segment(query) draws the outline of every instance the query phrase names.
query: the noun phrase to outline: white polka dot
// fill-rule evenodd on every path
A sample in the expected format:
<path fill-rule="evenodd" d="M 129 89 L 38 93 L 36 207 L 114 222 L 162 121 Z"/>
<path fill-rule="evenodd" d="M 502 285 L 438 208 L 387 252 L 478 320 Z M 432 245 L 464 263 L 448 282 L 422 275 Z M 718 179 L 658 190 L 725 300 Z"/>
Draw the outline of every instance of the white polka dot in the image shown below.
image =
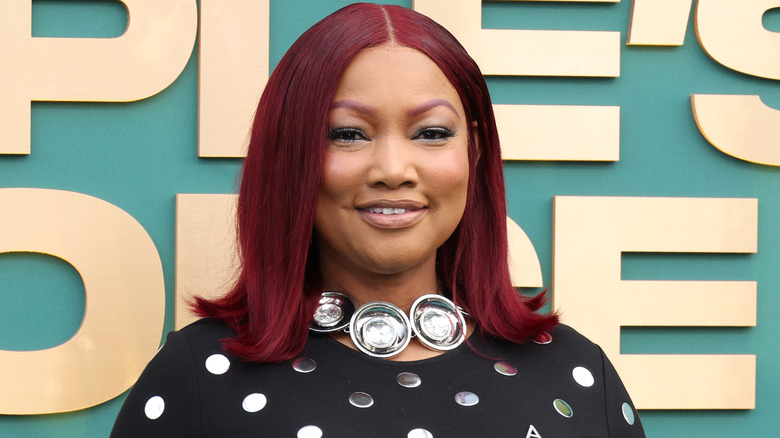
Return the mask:
<path fill-rule="evenodd" d="M 228 358 L 221 354 L 213 354 L 206 359 L 205 364 L 207 370 L 211 373 L 216 375 L 220 375 L 225 373 L 229 370 L 230 366 L 230 362 Z"/>
<path fill-rule="evenodd" d="M 580 385 L 584 387 L 589 387 L 593 386 L 594 382 L 594 378 L 591 372 L 587 368 L 577 366 L 572 371 L 572 375 L 575 381 Z"/>
<path fill-rule="evenodd" d="M 318 427 L 313 425 L 307 425 L 300 429 L 297 434 L 297 438 L 322 438 L 323 434 L 322 430 Z"/>
<path fill-rule="evenodd" d="M 144 410 L 146 417 L 152 420 L 158 419 L 162 414 L 165 408 L 165 403 L 162 397 L 158 396 L 153 396 L 146 402 Z"/>
<path fill-rule="evenodd" d="M 422 428 L 418 428 L 412 430 L 408 433 L 407 438 L 433 438 L 433 435 L 427 430 Z"/>
<path fill-rule="evenodd" d="M 257 412 L 261 410 L 266 406 L 267 400 L 266 396 L 260 393 L 252 393 L 245 397 L 242 403 L 242 406 L 245 411 L 251 413 Z"/>

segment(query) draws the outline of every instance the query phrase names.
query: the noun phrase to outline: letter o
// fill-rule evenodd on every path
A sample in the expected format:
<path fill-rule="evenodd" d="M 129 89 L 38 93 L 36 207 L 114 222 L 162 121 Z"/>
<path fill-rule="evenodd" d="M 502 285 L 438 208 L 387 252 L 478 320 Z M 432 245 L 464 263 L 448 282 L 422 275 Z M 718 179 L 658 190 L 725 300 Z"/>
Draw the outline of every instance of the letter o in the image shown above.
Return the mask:
<path fill-rule="evenodd" d="M 43 414 L 84 409 L 118 396 L 133 384 L 159 346 L 164 322 L 165 292 L 163 273 L 159 255 L 153 242 L 141 225 L 129 214 L 108 202 L 83 194 L 56 190 L 23 188 L 0 188 L 0 252 L 34 252 L 47 254 L 64 259 L 76 268 L 83 280 L 86 296 L 86 308 L 83 321 L 75 336 L 59 346 L 39 351 L 0 351 L 0 414 Z"/>

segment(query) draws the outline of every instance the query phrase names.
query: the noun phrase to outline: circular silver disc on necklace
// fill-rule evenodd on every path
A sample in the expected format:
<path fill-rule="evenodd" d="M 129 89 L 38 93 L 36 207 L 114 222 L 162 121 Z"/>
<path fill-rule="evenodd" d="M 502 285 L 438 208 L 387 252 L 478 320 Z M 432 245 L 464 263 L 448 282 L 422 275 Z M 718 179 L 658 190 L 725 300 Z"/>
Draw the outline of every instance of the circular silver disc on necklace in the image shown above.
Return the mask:
<path fill-rule="evenodd" d="M 323 333 L 335 332 L 344 329 L 349 323 L 351 317 L 355 310 L 355 306 L 350 297 L 343 293 L 328 291 L 322 293 L 317 309 L 309 322 L 309 329 L 314 332 Z"/>
<path fill-rule="evenodd" d="M 410 311 L 410 318 L 412 322 L 412 330 L 420 341 L 429 348 L 436 350 L 450 350 L 455 348 L 465 340 L 465 332 L 466 322 L 464 317 L 450 300 L 442 296 L 434 294 L 420 296 L 413 304 Z"/>
<path fill-rule="evenodd" d="M 349 333 L 352 340 L 358 349 L 371 356 L 385 358 L 394 356 L 401 352 L 408 344 L 411 338 L 410 324 L 408 318 L 401 309 L 390 303 L 377 301 L 365 304 L 356 310 L 351 319 L 349 326 Z"/>

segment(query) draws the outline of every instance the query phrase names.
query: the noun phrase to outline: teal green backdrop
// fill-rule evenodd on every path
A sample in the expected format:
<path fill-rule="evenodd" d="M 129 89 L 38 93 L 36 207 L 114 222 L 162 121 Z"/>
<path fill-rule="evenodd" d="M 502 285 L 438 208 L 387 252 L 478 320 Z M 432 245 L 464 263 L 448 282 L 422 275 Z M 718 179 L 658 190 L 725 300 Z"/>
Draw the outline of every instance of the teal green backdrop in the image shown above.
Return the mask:
<path fill-rule="evenodd" d="M 691 18 L 683 47 L 626 47 L 631 1 L 615 4 L 516 2 L 484 2 L 483 28 L 594 30 L 620 31 L 622 37 L 621 74 L 619 78 L 560 78 L 488 77 L 494 103 L 616 105 L 621 107 L 620 161 L 612 163 L 551 162 L 509 162 L 505 163 L 510 216 L 525 230 L 537 250 L 546 285 L 551 283 L 552 249 L 552 197 L 558 195 L 730 197 L 759 198 L 759 253 L 750 255 L 636 254 L 623 257 L 623 279 L 670 280 L 754 280 L 758 282 L 758 325 L 750 328 L 632 328 L 622 330 L 622 353 L 757 354 L 756 410 L 722 411 L 641 411 L 648 437 L 777 437 L 780 385 L 780 353 L 775 338 L 780 332 L 780 275 L 777 267 L 780 253 L 780 168 L 744 162 L 715 150 L 698 131 L 692 115 L 690 94 L 758 94 L 767 105 L 780 109 L 780 83 L 731 71 L 709 58 L 697 43 Z M 147 99 L 130 103 L 73 103 L 33 102 L 30 156 L 0 155 L 0 187 L 33 187 L 75 191 L 103 199 L 126 211 L 142 224 L 155 243 L 163 263 L 166 286 L 166 332 L 173 328 L 176 193 L 232 193 L 240 160 L 197 158 L 197 112 L 198 54 L 196 45 L 186 69 L 170 87 Z M 56 257 L 11 253 L 0 256 L 0 350 L 32 350 L 53 347 L 73 336 L 84 316 L 84 287 L 76 270 Z M 33 1 L 33 36 L 80 37 L 115 37 L 123 32 L 128 16 L 119 1 Z M 94 408 L 65 414 L 29 416 L 0 416 L 0 437 L 107 437 L 124 395 Z M 271 0 L 270 59 L 272 68 L 296 37 L 313 23 L 349 2 L 336 0 Z M 764 15 L 766 29 L 780 32 L 780 13 L 777 8 Z M 410 8 L 411 0 L 394 2 Z"/>

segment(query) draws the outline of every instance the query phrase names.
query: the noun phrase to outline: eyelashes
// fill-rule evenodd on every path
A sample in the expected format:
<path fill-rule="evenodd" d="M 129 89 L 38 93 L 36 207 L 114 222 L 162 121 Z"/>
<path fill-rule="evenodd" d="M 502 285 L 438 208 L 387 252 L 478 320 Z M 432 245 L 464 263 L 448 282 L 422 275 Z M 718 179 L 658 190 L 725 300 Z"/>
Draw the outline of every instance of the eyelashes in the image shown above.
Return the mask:
<path fill-rule="evenodd" d="M 358 128 L 348 127 L 329 129 L 327 135 L 327 140 L 344 143 L 354 143 L 362 141 L 370 141 L 369 136 L 362 130 Z M 456 135 L 454 130 L 444 127 L 427 127 L 421 129 L 412 136 L 411 140 L 419 140 L 428 143 L 444 142 Z"/>
<path fill-rule="evenodd" d="M 428 128 L 425 128 L 419 131 L 413 138 L 421 140 L 428 142 L 432 142 L 443 141 L 455 136 L 455 132 L 453 130 L 443 127 L 432 127 Z"/>
<path fill-rule="evenodd" d="M 354 143 L 360 141 L 364 141 L 368 140 L 367 135 L 361 130 L 357 128 L 345 127 L 343 128 L 329 129 L 327 135 L 328 140 L 341 142 L 348 143 Z"/>

